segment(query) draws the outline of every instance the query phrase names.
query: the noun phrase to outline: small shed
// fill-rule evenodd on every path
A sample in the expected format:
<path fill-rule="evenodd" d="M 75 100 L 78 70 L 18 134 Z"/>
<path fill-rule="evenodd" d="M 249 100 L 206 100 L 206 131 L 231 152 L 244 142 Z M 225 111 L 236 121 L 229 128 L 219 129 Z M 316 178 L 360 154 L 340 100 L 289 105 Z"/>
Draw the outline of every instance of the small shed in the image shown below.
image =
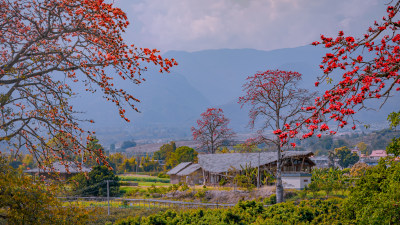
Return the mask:
<path fill-rule="evenodd" d="M 177 166 L 173 168 L 169 171 L 167 173 L 170 177 L 170 182 L 173 184 L 179 184 L 177 183 L 181 182 L 181 177 L 177 175 L 178 173 L 192 164 L 191 162 L 183 162 L 177 165 Z"/>
<path fill-rule="evenodd" d="M 301 190 L 311 183 L 311 179 L 312 175 L 309 173 L 282 173 L 282 182 L 284 189 L 294 189 Z"/>
<path fill-rule="evenodd" d="M 179 176 L 181 181 L 183 181 L 190 185 L 198 185 L 203 183 L 203 179 L 201 166 L 198 164 L 191 164 L 189 166 L 177 173 L 177 176 Z"/>

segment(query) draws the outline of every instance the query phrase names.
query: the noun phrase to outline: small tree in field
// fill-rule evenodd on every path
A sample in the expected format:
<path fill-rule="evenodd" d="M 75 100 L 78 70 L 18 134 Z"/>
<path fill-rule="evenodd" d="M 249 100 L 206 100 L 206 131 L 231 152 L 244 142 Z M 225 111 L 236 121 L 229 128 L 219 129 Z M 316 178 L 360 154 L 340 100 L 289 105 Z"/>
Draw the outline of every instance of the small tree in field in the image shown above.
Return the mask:
<path fill-rule="evenodd" d="M 201 119 L 197 120 L 197 128 L 193 127 L 191 128 L 194 140 L 198 140 L 201 144 L 200 148 L 206 149 L 207 152 L 213 154 L 217 151 L 216 150 L 222 146 L 224 141 L 229 140 L 236 134 L 230 129 L 228 127 L 229 120 L 223 115 L 223 110 L 219 108 L 208 108 L 205 112 L 201 114 Z"/>
<path fill-rule="evenodd" d="M 89 151 L 82 139 L 93 134 L 93 132 L 86 132 L 81 128 L 73 106 L 68 103 L 70 99 L 75 93 L 74 82 L 83 82 L 89 92 L 100 91 L 106 100 L 115 103 L 121 117 L 129 122 L 125 115 L 125 107 L 131 108 L 138 111 L 135 105 L 139 100 L 126 91 L 114 85 L 117 80 L 125 80 L 137 85 L 144 81 L 141 75 L 147 68 L 141 62 L 159 66 L 162 73 L 177 63 L 172 59 L 163 59 L 156 49 L 137 48 L 133 45 L 128 46 L 122 37 L 129 23 L 126 15 L 122 10 L 100 0 L 0 0 L 0 142 L 8 142 L 9 146 L 14 146 L 12 150 L 17 150 L 24 146 L 32 153 L 38 162 L 47 161 L 51 158 L 60 160 L 65 159 L 63 149 L 50 146 L 46 143 L 58 134 L 60 138 L 59 143 L 65 143 L 65 147 L 70 153 L 79 155 L 83 151 Z M 96 158 L 104 161 L 105 157 L 101 152 L 97 152 Z"/>
<path fill-rule="evenodd" d="M 282 163 L 282 152 L 286 149 L 290 139 L 294 138 L 298 132 L 292 131 L 289 134 L 285 133 L 304 119 L 304 106 L 309 104 L 313 94 L 304 89 L 298 88 L 298 84 L 301 79 L 301 74 L 296 72 L 275 70 L 266 70 L 268 71 L 258 73 L 253 76 L 249 76 L 243 88 L 246 93 L 244 96 L 239 98 L 239 103 L 243 105 L 247 104 L 251 106 L 249 114 L 250 118 L 250 127 L 256 128 L 256 121 L 260 120 L 262 124 L 258 130 L 259 136 L 258 141 L 276 146 L 277 152 L 276 189 L 277 203 L 283 202 L 283 189 L 281 177 Z M 274 130 L 275 137 L 270 137 L 264 134 L 267 129 Z M 293 147 L 296 145 L 291 143 Z"/>

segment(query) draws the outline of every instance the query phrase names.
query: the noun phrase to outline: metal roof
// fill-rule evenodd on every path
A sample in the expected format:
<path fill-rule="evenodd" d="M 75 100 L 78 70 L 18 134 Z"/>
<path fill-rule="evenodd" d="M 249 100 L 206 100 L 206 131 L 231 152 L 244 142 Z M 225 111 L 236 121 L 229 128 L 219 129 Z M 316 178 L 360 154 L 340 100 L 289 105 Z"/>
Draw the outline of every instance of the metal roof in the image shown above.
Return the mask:
<path fill-rule="evenodd" d="M 66 165 L 63 165 L 61 162 L 54 162 L 51 167 L 48 167 L 44 169 L 34 168 L 35 169 L 25 170 L 24 172 L 29 173 L 48 172 L 52 172 L 67 173 L 69 172 L 70 173 L 89 172 L 93 169 L 89 168 L 88 168 L 82 165 L 80 170 L 79 168 L 75 162 L 67 162 L 65 163 Z M 67 164 L 68 170 L 67 172 L 66 167 L 66 166 Z"/>
<path fill-rule="evenodd" d="M 227 172 L 233 168 L 241 171 L 241 166 L 244 167 L 249 166 L 253 167 L 258 167 L 260 161 L 260 165 L 265 165 L 277 161 L 277 152 L 263 152 L 259 153 L 236 153 L 214 154 L 198 154 L 199 163 L 202 169 L 209 172 L 218 173 Z M 299 157 L 306 156 L 308 157 L 314 154 L 310 151 L 286 151 L 282 153 L 282 158 Z"/>
<path fill-rule="evenodd" d="M 183 162 L 177 165 L 177 166 L 173 168 L 169 171 L 166 173 L 169 175 L 174 175 L 176 174 L 191 164 L 193 163 L 190 162 Z"/>
<path fill-rule="evenodd" d="M 192 164 L 182 170 L 175 175 L 182 176 L 186 176 L 192 173 L 201 168 L 200 164 Z"/>

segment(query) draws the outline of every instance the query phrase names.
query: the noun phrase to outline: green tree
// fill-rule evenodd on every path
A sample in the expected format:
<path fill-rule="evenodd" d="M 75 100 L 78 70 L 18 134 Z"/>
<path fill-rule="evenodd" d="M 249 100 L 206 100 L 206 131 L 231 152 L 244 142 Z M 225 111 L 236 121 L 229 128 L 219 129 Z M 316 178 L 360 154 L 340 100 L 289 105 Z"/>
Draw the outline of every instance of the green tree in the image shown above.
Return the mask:
<path fill-rule="evenodd" d="M 400 163 L 390 160 L 386 161 L 382 161 L 376 166 L 367 168 L 364 174 L 357 179 L 354 186 L 350 188 L 350 193 L 344 204 L 343 210 L 345 218 L 349 220 L 349 224 L 400 224 L 400 193 L 399 189 L 400 185 Z"/>
<path fill-rule="evenodd" d="M 88 178 L 82 173 L 75 176 L 71 178 L 74 194 L 78 195 L 87 196 L 103 196 L 103 197 L 107 196 L 107 180 L 109 180 L 110 196 L 119 196 L 119 188 L 120 186 L 119 181 L 119 177 L 115 175 L 113 171 L 109 170 L 109 168 L 105 166 L 94 166 L 92 171 L 88 173 Z"/>
<path fill-rule="evenodd" d="M 177 165 L 182 162 L 197 162 L 197 158 L 198 152 L 194 150 L 194 149 L 187 146 L 180 146 L 182 147 L 178 147 L 175 151 L 171 153 L 170 157 L 168 157 L 166 161 L 167 167 L 169 167 L 171 168 Z"/>
<path fill-rule="evenodd" d="M 335 151 L 335 155 L 339 160 L 339 165 L 344 168 L 346 168 L 354 164 L 359 161 L 359 156 L 356 154 L 351 152 L 351 151 L 348 147 L 344 146 L 345 147 L 336 148 Z"/>
<path fill-rule="evenodd" d="M 392 154 L 397 157 L 398 156 L 400 155 L 400 137 L 393 137 L 393 138 L 389 144 L 386 148 L 388 154 Z M 393 112 L 390 114 L 389 115 L 387 119 L 389 121 L 390 125 L 390 129 L 394 129 L 399 125 L 400 121 L 400 111 L 398 112 Z"/>
<path fill-rule="evenodd" d="M 359 142 L 356 146 L 360 151 L 361 153 L 366 154 L 368 153 L 367 150 L 368 145 L 363 142 Z"/>
<path fill-rule="evenodd" d="M 166 160 L 166 159 L 170 154 L 176 150 L 176 145 L 174 141 L 171 141 L 170 143 L 162 145 L 160 148 L 160 150 L 155 152 L 153 156 L 154 159 L 157 160 Z"/>
<path fill-rule="evenodd" d="M 126 158 L 127 157 L 120 153 L 114 153 L 109 155 L 108 159 L 113 166 L 114 164 L 114 167 L 113 168 L 116 173 L 122 173 L 124 170 L 121 166 L 126 159 Z"/>

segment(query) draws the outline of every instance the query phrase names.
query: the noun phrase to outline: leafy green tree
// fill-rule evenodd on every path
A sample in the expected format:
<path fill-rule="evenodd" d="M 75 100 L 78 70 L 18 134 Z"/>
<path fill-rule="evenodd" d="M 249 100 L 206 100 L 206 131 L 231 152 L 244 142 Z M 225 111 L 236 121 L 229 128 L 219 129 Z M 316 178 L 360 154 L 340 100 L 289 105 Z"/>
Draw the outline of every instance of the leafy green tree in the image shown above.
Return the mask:
<path fill-rule="evenodd" d="M 349 220 L 349 224 L 400 224 L 400 193 L 399 189 L 400 185 L 400 163 L 392 160 L 385 160 L 387 161 L 382 161 L 376 166 L 366 169 L 365 173 L 356 180 L 354 187 L 351 187 L 349 196 L 344 203 L 344 207 L 343 210 L 345 218 Z"/>
<path fill-rule="evenodd" d="M 359 142 L 356 146 L 361 153 L 365 154 L 369 153 L 367 152 L 368 150 L 368 145 L 363 142 Z"/>
<path fill-rule="evenodd" d="M 124 169 L 120 167 L 127 158 L 122 154 L 118 152 L 117 153 L 111 154 L 109 155 L 107 161 L 108 159 L 113 166 L 114 164 L 113 168 L 116 173 L 121 173 L 125 170 Z"/>
<path fill-rule="evenodd" d="M 346 168 L 354 164 L 359 161 L 359 156 L 356 154 L 351 152 L 351 151 L 348 147 L 344 146 L 345 147 L 337 148 L 335 150 L 335 154 L 339 159 L 339 164 L 341 167 Z"/>
<path fill-rule="evenodd" d="M 387 147 L 386 148 L 388 154 L 392 154 L 397 157 L 398 156 L 400 155 L 400 137 L 394 137 Z M 399 125 L 400 121 L 400 111 L 398 112 L 393 112 L 390 114 L 389 114 L 388 118 L 387 118 L 390 124 L 390 129 L 394 129 Z"/>
<path fill-rule="evenodd" d="M 162 145 L 160 148 L 160 150 L 155 152 L 153 156 L 154 159 L 157 160 L 166 160 L 166 159 L 171 153 L 175 151 L 177 147 L 176 146 L 175 142 L 171 141 L 170 143 Z"/>
<path fill-rule="evenodd" d="M 197 162 L 198 159 L 197 158 L 198 152 L 194 150 L 194 149 L 187 146 L 180 146 L 182 147 L 178 147 L 175 151 L 171 153 L 170 157 L 167 158 L 166 162 L 167 166 L 171 168 L 177 165 L 182 162 Z"/>
<path fill-rule="evenodd" d="M 359 163 L 354 164 L 351 169 L 350 171 L 350 175 L 353 177 L 357 177 L 357 178 L 362 176 L 364 175 L 366 171 L 369 167 L 366 163 L 361 162 L 357 162 Z"/>
<path fill-rule="evenodd" d="M 154 158 L 150 158 L 146 153 L 146 157 L 142 157 L 141 162 L 141 164 L 143 171 L 148 172 L 152 171 L 156 171 L 160 169 L 160 165 L 159 165 L 158 161 L 155 161 Z"/>
<path fill-rule="evenodd" d="M 73 190 L 75 195 L 90 196 L 103 196 L 103 197 L 107 196 L 107 180 L 109 180 L 110 196 L 119 196 L 119 188 L 120 186 L 119 181 L 119 177 L 115 175 L 113 171 L 109 170 L 109 168 L 105 166 L 94 166 L 92 171 L 88 173 L 88 178 L 82 173 L 75 176 L 71 178 L 72 182 Z"/>

